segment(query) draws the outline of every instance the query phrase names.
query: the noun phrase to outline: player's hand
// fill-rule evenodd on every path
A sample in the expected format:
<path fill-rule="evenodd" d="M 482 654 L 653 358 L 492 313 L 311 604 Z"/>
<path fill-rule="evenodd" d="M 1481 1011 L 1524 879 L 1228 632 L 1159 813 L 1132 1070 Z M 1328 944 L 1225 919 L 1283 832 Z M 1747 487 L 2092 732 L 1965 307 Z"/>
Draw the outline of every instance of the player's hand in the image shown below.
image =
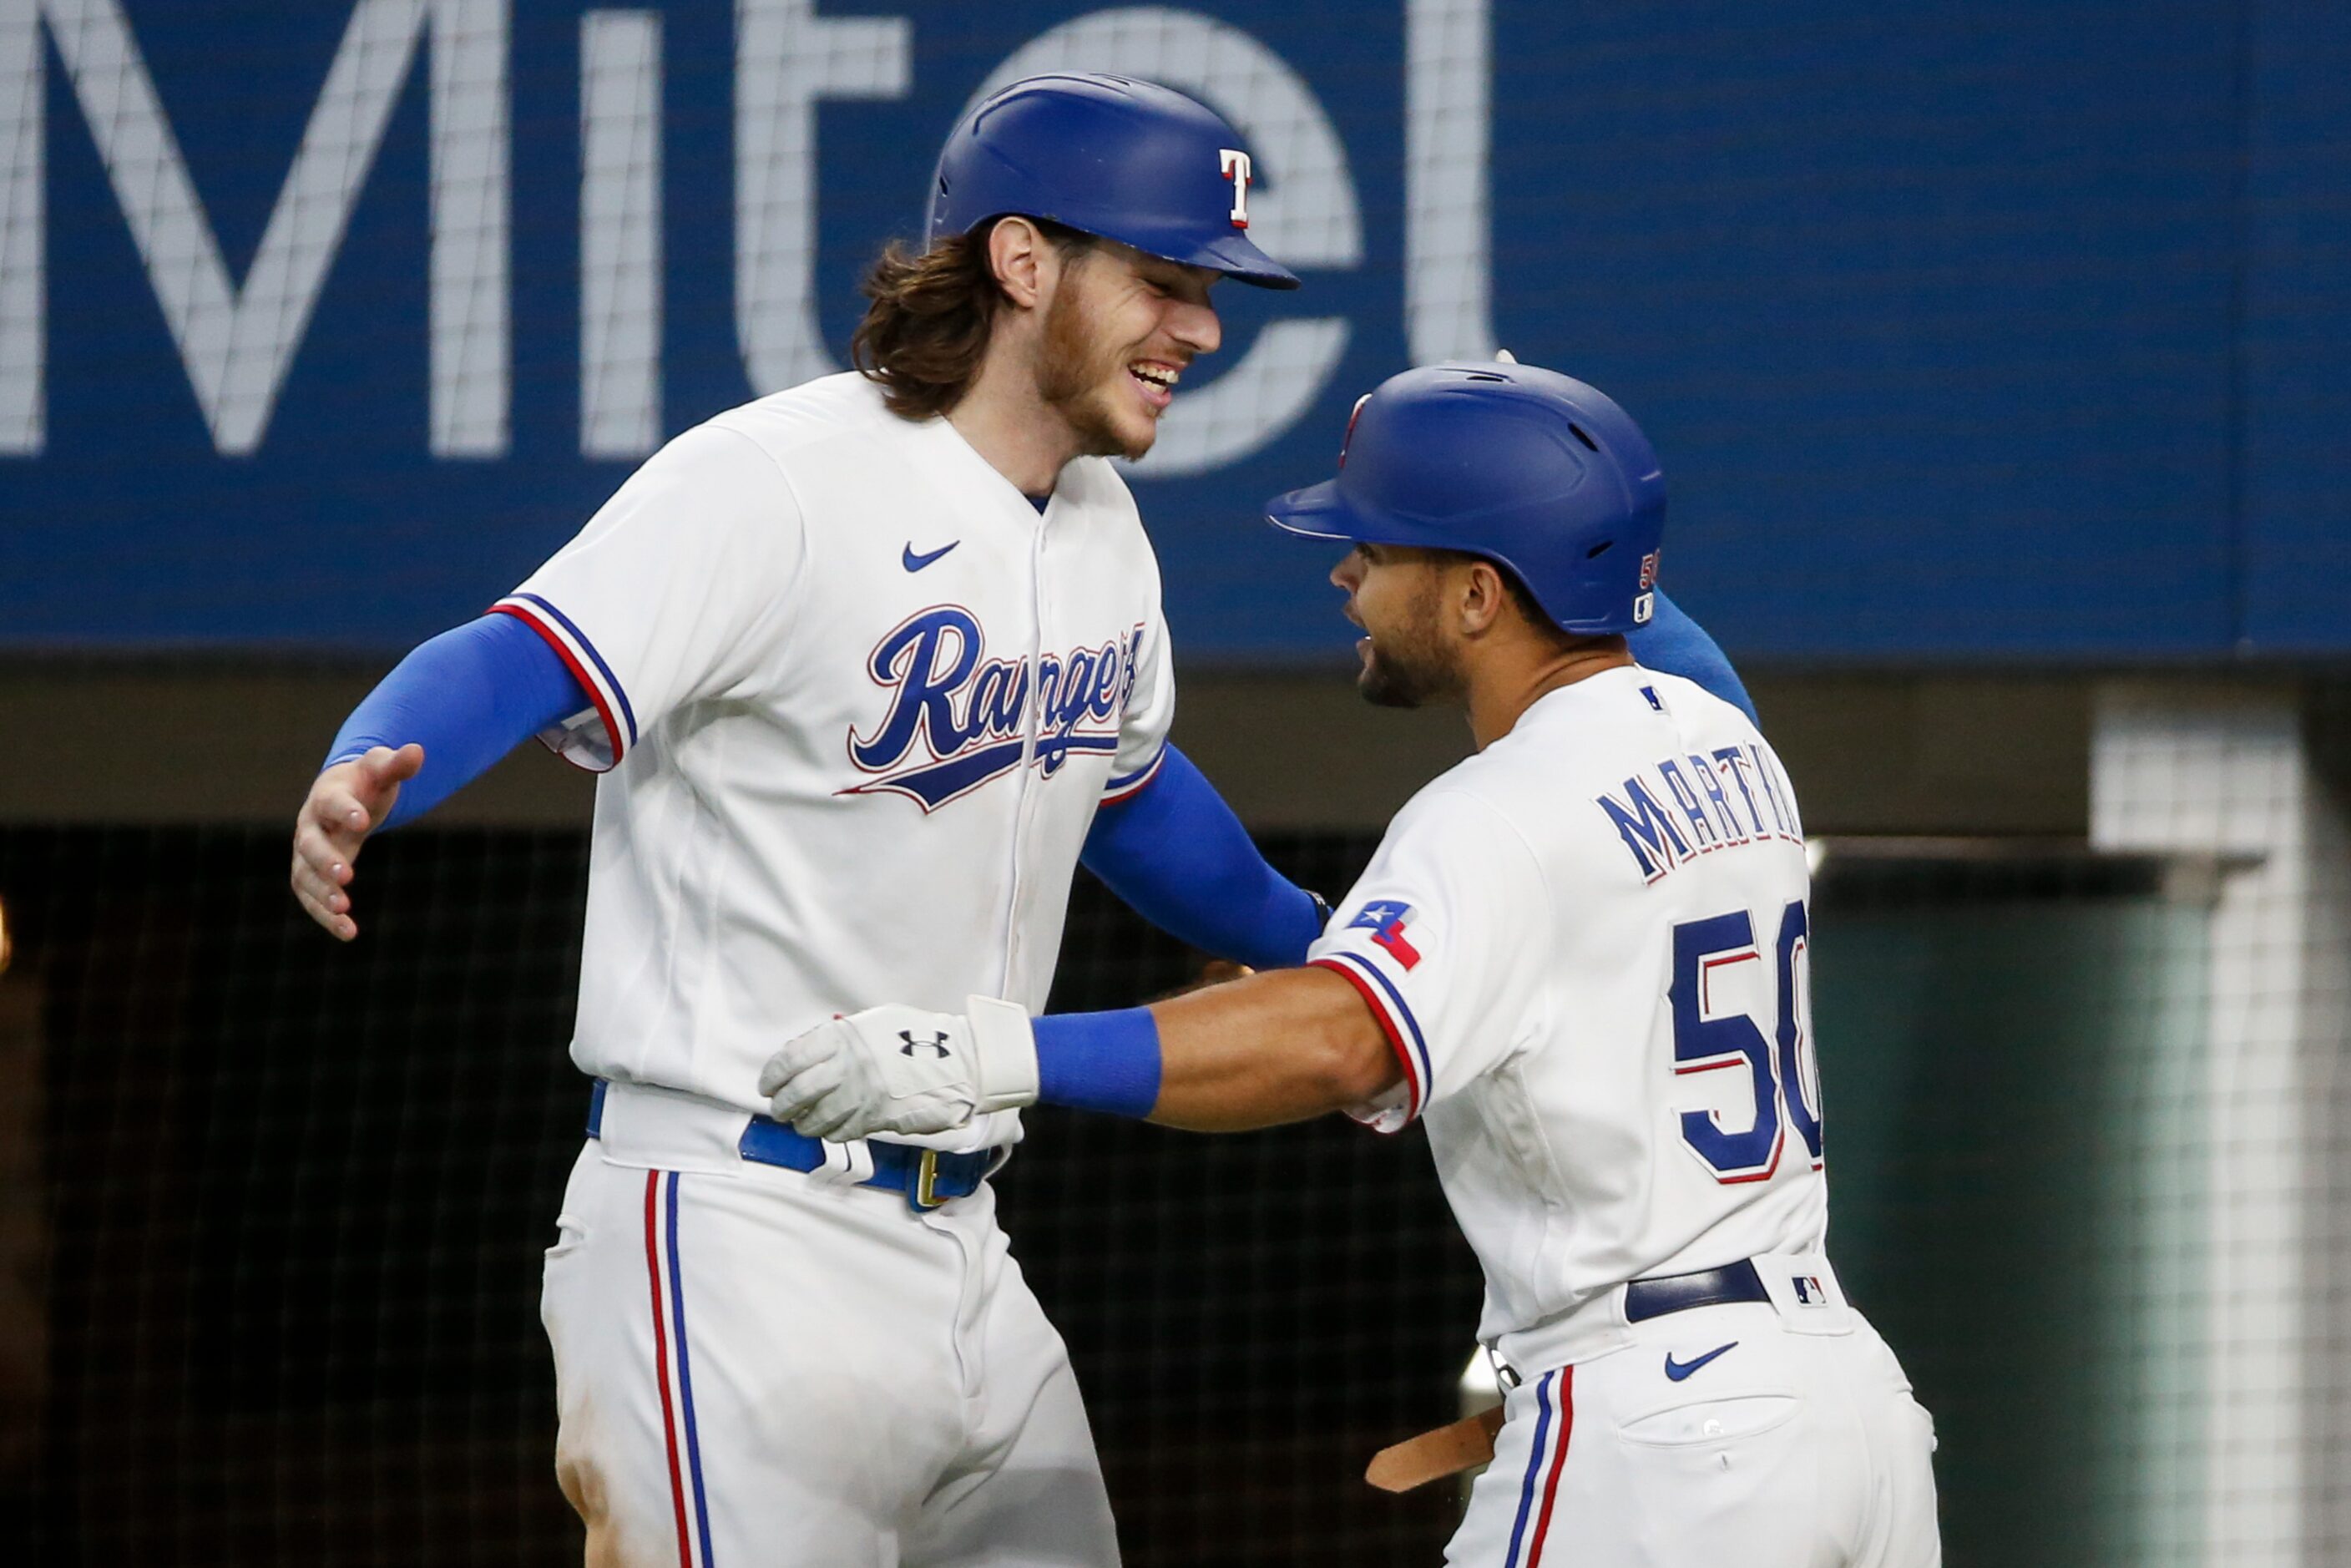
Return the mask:
<path fill-rule="evenodd" d="M 294 836 L 290 885 L 298 901 L 311 918 L 338 938 L 348 942 L 358 935 L 348 888 L 358 852 L 366 837 L 392 810 L 402 783 L 415 777 L 424 764 L 423 747 L 412 743 L 398 749 L 379 746 L 360 758 L 328 768 L 316 778 L 298 816 Z"/>
<path fill-rule="evenodd" d="M 978 1104 L 967 1022 L 963 1017 L 889 1005 L 830 1021 L 789 1041 L 764 1066 L 758 1081 L 759 1092 L 769 1098 L 771 1115 L 810 1136 L 846 1141 L 879 1134 L 931 1134 L 960 1127 L 970 1120 Z"/>
<path fill-rule="evenodd" d="M 787 1042 L 764 1066 L 758 1083 L 773 1116 L 809 1135 L 842 1141 L 880 1134 L 926 1134 L 962 1127 L 979 1111 L 1003 1109 L 1034 1101 L 1037 1082 L 1034 1045 L 1024 1009 L 989 998 L 972 998 L 973 1014 L 942 1014 L 900 1006 L 883 1006 L 828 1022 Z"/>

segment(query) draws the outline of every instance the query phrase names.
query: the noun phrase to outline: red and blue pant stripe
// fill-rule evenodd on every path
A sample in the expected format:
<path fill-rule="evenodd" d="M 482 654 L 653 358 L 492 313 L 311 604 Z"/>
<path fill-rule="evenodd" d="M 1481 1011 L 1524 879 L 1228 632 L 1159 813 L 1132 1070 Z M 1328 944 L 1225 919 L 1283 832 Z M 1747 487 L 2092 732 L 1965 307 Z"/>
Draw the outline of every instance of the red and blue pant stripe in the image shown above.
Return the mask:
<path fill-rule="evenodd" d="M 680 1568 L 715 1568 L 693 1389 L 677 1229 L 679 1174 L 648 1171 L 645 1196 L 645 1238 L 655 1361 Z"/>
<path fill-rule="evenodd" d="M 1573 1423 L 1573 1366 L 1548 1373 L 1535 1385 L 1538 1418 L 1503 1568 L 1537 1568 L 1541 1562 Z"/>

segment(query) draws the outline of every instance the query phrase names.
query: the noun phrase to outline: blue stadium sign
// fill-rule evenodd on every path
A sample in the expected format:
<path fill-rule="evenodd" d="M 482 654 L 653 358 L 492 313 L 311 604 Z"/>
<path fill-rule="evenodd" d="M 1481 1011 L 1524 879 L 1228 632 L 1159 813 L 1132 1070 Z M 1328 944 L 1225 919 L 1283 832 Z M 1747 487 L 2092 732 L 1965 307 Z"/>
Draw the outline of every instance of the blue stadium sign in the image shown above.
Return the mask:
<path fill-rule="evenodd" d="M 911 0 L 713 0 L 600 7 L 520 0 L 0 0 L 0 645 L 396 648 L 478 610 L 544 557 L 661 439 L 732 402 L 840 368 L 872 253 L 913 230 L 939 137 L 975 96 L 1036 69 L 1110 68 L 1168 82 L 1217 106 L 1256 146 L 1251 235 L 1307 279 L 1297 295 L 1226 288 L 1227 347 L 1186 388 L 1134 478 L 1166 565 L 1172 624 L 1188 656 L 1313 659 L 1344 647 L 1315 552 L 1258 526 L 1263 496 L 1326 475 L 1353 398 L 1405 363 L 1509 347 L 1615 391 L 1657 437 L 1677 496 L 1667 582 L 1745 653 L 1811 658 L 2209 656 L 2345 646 L 2344 458 L 2307 436 L 2328 405 L 2244 356 L 2272 299 L 2320 343 L 2346 335 L 2341 298 L 2313 309 L 2291 284 L 2302 256 L 2246 243 L 2224 151 L 2245 134 L 2224 89 L 2233 5 L 2216 3 L 2112 67 L 2085 64 L 2064 36 L 2116 3 L 1888 35 L 1863 5 L 1821 6 L 1805 49 L 1761 37 L 1744 7 L 1703 4 L 1675 18 L 1507 0 L 1407 0 L 1341 11 L 1258 0 L 1205 9 Z M 2015 101 L 1985 98 L 1954 57 L 2008 71 Z M 2269 148 L 2287 185 L 2315 153 Z"/>

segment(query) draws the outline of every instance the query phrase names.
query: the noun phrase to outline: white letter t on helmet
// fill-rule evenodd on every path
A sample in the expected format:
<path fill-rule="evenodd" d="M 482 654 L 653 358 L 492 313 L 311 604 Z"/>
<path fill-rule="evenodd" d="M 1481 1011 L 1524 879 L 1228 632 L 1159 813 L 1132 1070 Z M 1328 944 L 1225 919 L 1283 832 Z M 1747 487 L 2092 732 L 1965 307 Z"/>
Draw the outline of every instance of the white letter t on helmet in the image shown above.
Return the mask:
<path fill-rule="evenodd" d="M 1246 152 L 1228 148 L 1220 150 L 1220 172 L 1234 182 L 1234 200 L 1230 216 L 1235 228 L 1246 229 L 1249 225 L 1247 212 L 1247 191 L 1251 176 L 1251 160 Z"/>

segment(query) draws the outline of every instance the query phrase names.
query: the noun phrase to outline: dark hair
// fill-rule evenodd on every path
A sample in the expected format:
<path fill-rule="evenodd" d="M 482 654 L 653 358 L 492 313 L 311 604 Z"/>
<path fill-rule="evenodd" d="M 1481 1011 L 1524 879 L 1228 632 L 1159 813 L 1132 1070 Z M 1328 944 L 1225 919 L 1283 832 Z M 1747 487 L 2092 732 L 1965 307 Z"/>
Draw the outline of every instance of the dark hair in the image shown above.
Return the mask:
<path fill-rule="evenodd" d="M 1558 632 L 1557 623 L 1542 607 L 1517 572 L 1499 562 L 1493 562 L 1518 610 L 1528 621 L 1538 628 Z"/>
<path fill-rule="evenodd" d="M 1564 631 L 1542 606 L 1517 571 L 1498 559 L 1468 552 L 1447 549 L 1436 553 L 1461 562 L 1482 560 L 1496 571 L 1518 612 L 1539 632 L 1558 643 L 1573 643 L 1590 640 L 1585 637 Z"/>
<path fill-rule="evenodd" d="M 917 255 L 893 240 L 882 251 L 860 286 L 870 304 L 851 341 L 852 361 L 862 373 L 881 385 L 888 409 L 904 418 L 918 419 L 945 414 L 961 401 L 978 374 L 1005 293 L 992 270 L 987 243 L 993 221 L 965 235 L 949 236 Z M 1093 237 L 1058 224 L 1030 219 L 1066 259 L 1092 246 Z"/>

